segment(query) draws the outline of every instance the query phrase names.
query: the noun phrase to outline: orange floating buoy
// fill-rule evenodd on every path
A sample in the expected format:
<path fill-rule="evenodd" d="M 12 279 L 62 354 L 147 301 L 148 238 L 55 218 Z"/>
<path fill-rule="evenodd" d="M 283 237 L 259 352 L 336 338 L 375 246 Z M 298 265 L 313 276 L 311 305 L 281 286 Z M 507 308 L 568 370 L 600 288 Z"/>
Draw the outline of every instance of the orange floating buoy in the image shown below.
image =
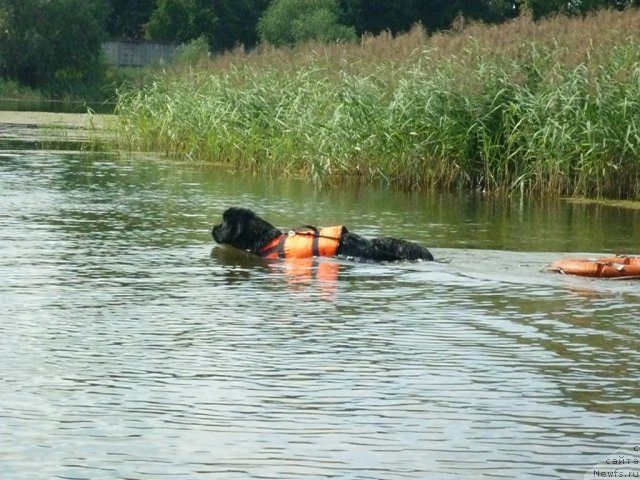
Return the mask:
<path fill-rule="evenodd" d="M 620 256 L 613 256 L 594 259 L 561 259 L 554 262 L 548 270 L 565 274 L 569 274 L 588 277 L 603 278 L 640 278 L 640 257 Z"/>

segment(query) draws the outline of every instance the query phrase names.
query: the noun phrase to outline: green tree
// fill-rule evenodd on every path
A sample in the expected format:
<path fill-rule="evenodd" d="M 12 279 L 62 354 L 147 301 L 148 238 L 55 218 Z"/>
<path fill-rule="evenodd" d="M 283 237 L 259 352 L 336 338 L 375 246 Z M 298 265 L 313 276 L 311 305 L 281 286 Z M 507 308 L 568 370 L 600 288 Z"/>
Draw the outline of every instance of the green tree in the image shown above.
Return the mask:
<path fill-rule="evenodd" d="M 269 0 L 219 0 L 216 2 L 218 15 L 221 21 L 217 23 L 216 34 L 216 44 L 213 45 L 214 49 L 225 49 L 234 47 L 241 44 L 247 47 L 252 47 L 256 45 L 258 41 L 258 36 L 257 27 L 259 19 L 263 14 L 269 4 Z"/>
<path fill-rule="evenodd" d="M 101 0 L 0 0 L 0 76 L 17 80 L 21 83 L 29 86 L 51 88 L 92 81 L 102 72 L 101 43 L 104 38 L 104 27 L 106 15 L 105 3 Z"/>
<path fill-rule="evenodd" d="M 292 45 L 310 40 L 329 41 L 351 41 L 356 39 L 356 32 L 354 27 L 345 25 L 340 22 L 341 12 L 337 0 L 274 0 L 268 7 L 258 23 L 258 31 L 261 40 L 274 45 Z"/>
<path fill-rule="evenodd" d="M 570 14 L 583 14 L 601 8 L 613 8 L 622 9 L 627 7 L 640 5 L 640 0 L 435 0 L 339 0 L 340 7 L 345 14 L 343 23 L 354 25 L 358 36 L 368 32 L 375 34 L 385 31 L 396 33 L 408 30 L 413 24 L 420 23 L 429 31 L 436 31 L 450 28 L 457 17 L 461 15 L 466 19 L 495 23 L 499 23 L 515 17 L 527 8 L 536 20 L 557 13 Z"/>
<path fill-rule="evenodd" d="M 258 19 L 268 4 L 268 0 L 158 0 L 157 5 L 146 27 L 146 33 L 149 38 L 155 40 L 185 43 L 198 38 L 205 38 L 213 51 L 219 51 L 235 47 L 240 44 L 250 47 L 255 45 L 257 41 L 256 28 Z"/>
<path fill-rule="evenodd" d="M 151 14 L 155 8 L 156 4 L 156 0 L 138 0 L 134 1 L 128 0 L 107 0 L 109 7 L 109 14 L 107 20 L 106 27 L 109 37 L 115 39 L 119 38 L 130 39 L 140 39 L 144 37 L 144 25 L 149 21 Z"/>
<path fill-rule="evenodd" d="M 340 5 L 345 14 L 345 23 L 349 24 L 354 26 L 358 35 L 366 33 L 377 34 L 383 31 L 388 31 L 395 34 L 410 29 L 412 25 L 420 21 L 419 12 L 419 4 L 429 4 L 429 1 L 411 0 L 340 0 Z"/>
<path fill-rule="evenodd" d="M 496 23 L 517 16 L 517 6 L 513 0 L 423 0 L 340 0 L 340 5 L 345 13 L 345 23 L 354 25 L 358 34 L 370 33 L 377 34 L 383 31 L 388 31 L 394 34 L 408 30 L 417 23 L 421 24 L 429 31 L 435 31 L 450 28 L 454 20 L 460 15 L 467 19 Z"/>
<path fill-rule="evenodd" d="M 155 40 L 185 43 L 200 36 L 206 38 L 211 46 L 214 40 L 213 34 L 218 18 L 210 0 L 157 0 L 157 7 L 153 12 L 145 29 L 148 37 Z"/>
<path fill-rule="evenodd" d="M 538 19 L 559 13 L 566 14 L 585 14 L 592 11 L 604 8 L 608 8 L 623 9 L 627 7 L 636 6 L 640 5 L 640 0 L 538 0 L 517 0 L 516 3 L 519 10 L 526 8 L 532 13 L 534 19 Z"/>

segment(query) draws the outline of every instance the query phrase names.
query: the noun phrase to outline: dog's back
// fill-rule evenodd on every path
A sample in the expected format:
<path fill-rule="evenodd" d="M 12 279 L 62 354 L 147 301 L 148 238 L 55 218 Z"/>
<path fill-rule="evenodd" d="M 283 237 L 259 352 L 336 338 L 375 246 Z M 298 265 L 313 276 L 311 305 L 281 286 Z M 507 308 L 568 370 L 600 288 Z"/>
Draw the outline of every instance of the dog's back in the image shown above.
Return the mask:
<path fill-rule="evenodd" d="M 428 249 L 414 242 L 406 240 L 394 238 L 375 238 L 369 240 L 351 232 L 345 231 L 342 237 L 341 243 L 336 254 L 378 261 L 418 260 L 433 261 L 434 258 Z"/>

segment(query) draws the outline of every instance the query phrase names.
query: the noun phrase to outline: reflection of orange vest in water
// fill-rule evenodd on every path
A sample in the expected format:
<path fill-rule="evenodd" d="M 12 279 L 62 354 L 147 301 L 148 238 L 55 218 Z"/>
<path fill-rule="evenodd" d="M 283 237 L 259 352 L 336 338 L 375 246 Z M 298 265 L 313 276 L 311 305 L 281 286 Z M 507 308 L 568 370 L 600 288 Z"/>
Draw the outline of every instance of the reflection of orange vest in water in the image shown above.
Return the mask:
<path fill-rule="evenodd" d="M 335 285 L 338 279 L 340 264 L 331 260 L 319 260 L 310 257 L 306 258 L 288 258 L 284 259 L 284 270 L 289 282 L 292 286 L 299 285 L 306 285 L 316 280 L 321 281 L 317 284 L 323 289 L 329 290 L 324 293 L 334 293 Z"/>
<path fill-rule="evenodd" d="M 339 245 L 343 227 L 341 226 L 333 226 L 317 229 L 314 227 L 304 227 L 304 229 L 293 231 L 276 238 L 259 251 L 259 255 L 264 258 L 272 259 L 279 258 L 305 258 L 317 256 L 325 256 L 329 257 L 335 255 Z"/>

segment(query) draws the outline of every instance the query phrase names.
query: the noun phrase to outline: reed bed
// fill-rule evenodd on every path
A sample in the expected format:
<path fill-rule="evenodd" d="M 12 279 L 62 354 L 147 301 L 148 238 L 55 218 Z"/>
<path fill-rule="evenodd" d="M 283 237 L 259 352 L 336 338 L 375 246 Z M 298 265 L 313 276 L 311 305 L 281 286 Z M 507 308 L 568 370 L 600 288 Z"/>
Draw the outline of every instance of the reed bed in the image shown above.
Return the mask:
<path fill-rule="evenodd" d="M 524 16 L 502 26 L 468 25 L 456 31 L 429 36 L 419 28 L 395 39 L 387 35 L 363 38 L 359 45 L 306 45 L 297 49 L 237 51 L 188 69 L 169 71 L 147 88 L 120 93 L 118 109 L 122 136 L 134 148 L 156 150 L 258 171 L 308 176 L 323 185 L 350 182 L 382 182 L 404 189 L 465 189 L 537 195 L 562 195 L 640 199 L 640 11 L 631 9 L 622 13 L 607 11 L 583 18 L 555 18 L 537 23 Z"/>

